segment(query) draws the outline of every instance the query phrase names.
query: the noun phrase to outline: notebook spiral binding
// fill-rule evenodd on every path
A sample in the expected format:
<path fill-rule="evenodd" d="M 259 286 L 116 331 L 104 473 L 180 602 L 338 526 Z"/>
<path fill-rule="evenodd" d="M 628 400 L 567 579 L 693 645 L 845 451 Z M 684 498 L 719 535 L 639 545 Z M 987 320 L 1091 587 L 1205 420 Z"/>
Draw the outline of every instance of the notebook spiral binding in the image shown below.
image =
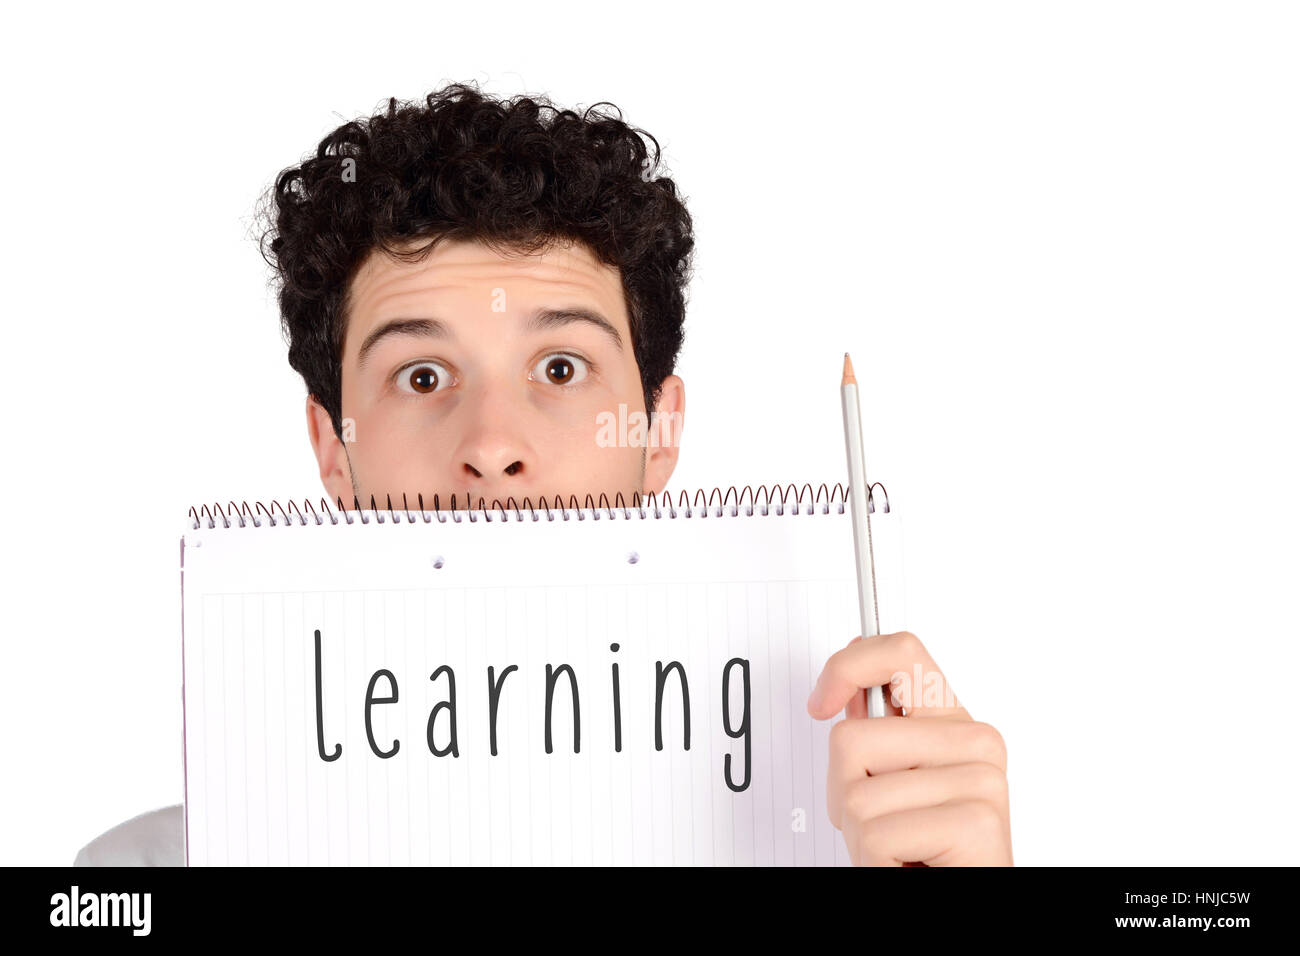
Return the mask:
<path fill-rule="evenodd" d="M 697 489 L 692 496 L 682 489 L 675 507 L 670 492 L 634 495 L 632 505 L 625 504 L 622 493 L 617 493 L 612 504 L 603 492 L 594 500 L 589 493 L 580 506 L 575 495 L 570 495 L 568 507 L 557 494 L 552 507 L 543 495 L 535 508 L 528 496 L 519 504 L 511 495 L 504 504 L 497 498 L 490 505 L 480 496 L 478 506 L 457 508 L 457 496 L 453 494 L 448 508 L 442 508 L 439 496 L 435 494 L 432 509 L 426 507 L 421 493 L 413 513 L 404 493 L 401 508 L 395 508 L 391 496 L 386 496 L 386 507 L 380 508 L 372 494 L 369 509 L 362 509 L 360 500 L 354 496 L 354 508 L 348 509 L 340 496 L 334 509 L 325 498 L 320 498 L 320 511 L 306 498 L 301 509 L 290 499 L 286 507 L 278 501 L 236 504 L 232 499 L 224 509 L 219 503 L 191 507 L 192 529 L 215 528 L 218 519 L 226 529 L 236 520 L 239 527 L 262 527 L 264 515 L 271 526 L 309 523 L 308 511 L 315 524 L 337 524 L 341 515 L 348 524 L 386 523 L 385 511 L 394 523 L 424 521 L 492 521 L 525 520 L 525 512 L 538 522 L 542 514 L 554 521 L 557 513 L 566 521 L 576 514 L 578 520 L 600 520 L 602 510 L 611 521 L 620 510 L 625 520 L 630 520 L 634 511 L 641 519 L 666 517 L 671 518 L 738 516 L 743 508 L 745 516 L 752 516 L 757 506 L 761 515 L 784 514 L 787 503 L 792 504 L 791 514 L 801 514 L 828 513 L 833 505 L 838 513 L 844 513 L 850 485 L 837 483 L 831 489 L 824 483 L 815 491 L 807 482 L 798 490 L 794 484 L 753 487 L 747 484 L 739 492 L 733 484 L 724 493 L 721 488 Z M 868 512 L 875 513 L 878 496 L 883 514 L 890 511 L 886 488 L 877 481 L 867 487 Z"/>

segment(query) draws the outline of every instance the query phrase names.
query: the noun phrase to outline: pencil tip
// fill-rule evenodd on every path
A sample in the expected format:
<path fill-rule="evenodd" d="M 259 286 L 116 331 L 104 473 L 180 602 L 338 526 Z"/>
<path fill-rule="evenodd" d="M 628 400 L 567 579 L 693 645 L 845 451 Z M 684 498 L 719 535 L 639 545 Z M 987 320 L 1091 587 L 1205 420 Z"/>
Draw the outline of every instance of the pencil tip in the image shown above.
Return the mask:
<path fill-rule="evenodd" d="M 845 356 L 842 379 L 841 385 L 852 384 L 856 384 L 856 379 L 852 363 L 849 355 L 846 351 Z"/>

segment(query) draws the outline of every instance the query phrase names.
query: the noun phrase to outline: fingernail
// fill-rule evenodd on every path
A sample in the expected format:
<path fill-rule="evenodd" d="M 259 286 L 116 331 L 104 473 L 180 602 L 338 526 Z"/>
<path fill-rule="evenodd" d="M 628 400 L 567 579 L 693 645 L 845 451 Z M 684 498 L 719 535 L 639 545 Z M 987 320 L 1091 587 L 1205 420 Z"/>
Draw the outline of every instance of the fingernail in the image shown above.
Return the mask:
<path fill-rule="evenodd" d="M 825 692 L 823 686 L 824 670 L 819 677 L 809 697 L 807 706 L 810 711 L 820 710 L 824 702 Z"/>

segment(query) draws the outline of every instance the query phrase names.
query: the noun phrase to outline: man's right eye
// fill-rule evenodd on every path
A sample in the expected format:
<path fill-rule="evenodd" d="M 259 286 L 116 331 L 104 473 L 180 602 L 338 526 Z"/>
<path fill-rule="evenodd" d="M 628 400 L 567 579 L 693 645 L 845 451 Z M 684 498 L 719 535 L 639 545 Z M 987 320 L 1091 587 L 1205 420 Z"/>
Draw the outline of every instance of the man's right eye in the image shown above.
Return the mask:
<path fill-rule="evenodd" d="M 452 380 L 450 373 L 444 368 L 436 363 L 425 361 L 404 367 L 396 374 L 396 383 L 399 390 L 411 394 L 429 394 L 448 386 Z"/>

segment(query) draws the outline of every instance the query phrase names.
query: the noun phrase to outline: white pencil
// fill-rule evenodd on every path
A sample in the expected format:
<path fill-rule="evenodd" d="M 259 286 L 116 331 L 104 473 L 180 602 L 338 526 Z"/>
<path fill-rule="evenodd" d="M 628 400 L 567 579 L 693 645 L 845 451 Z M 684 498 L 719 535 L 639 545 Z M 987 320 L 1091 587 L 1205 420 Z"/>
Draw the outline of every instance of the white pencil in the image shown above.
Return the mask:
<path fill-rule="evenodd" d="M 861 634 L 864 638 L 879 635 L 879 618 L 876 595 L 868 502 L 868 486 L 866 478 L 857 383 L 850 358 L 846 351 L 841 384 L 841 393 L 848 471 L 849 497 L 852 521 L 858 583 Z M 885 716 L 882 686 L 873 686 L 867 690 L 867 716 Z"/>

